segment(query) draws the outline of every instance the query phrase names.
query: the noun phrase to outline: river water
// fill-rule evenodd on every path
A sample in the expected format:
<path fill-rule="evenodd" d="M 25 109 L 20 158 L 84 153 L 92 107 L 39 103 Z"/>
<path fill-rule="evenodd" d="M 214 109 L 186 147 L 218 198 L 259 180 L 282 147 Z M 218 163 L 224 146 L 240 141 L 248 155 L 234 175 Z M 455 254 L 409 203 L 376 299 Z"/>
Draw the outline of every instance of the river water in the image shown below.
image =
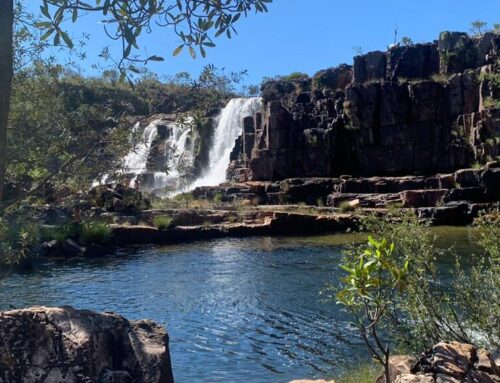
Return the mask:
<path fill-rule="evenodd" d="M 132 319 L 150 318 L 167 327 L 170 337 L 170 349 L 176 383 L 244 382 L 253 383 L 285 382 L 298 378 L 335 378 L 355 363 L 368 360 L 363 346 L 348 322 L 347 316 L 332 302 L 326 302 L 319 293 L 329 283 L 337 284 L 340 274 L 338 266 L 342 245 L 361 238 L 354 234 L 303 238 L 269 238 L 224 239 L 167 247 L 144 247 L 119 251 L 114 257 L 103 259 L 60 262 L 47 261 L 38 266 L 35 272 L 9 274 L 0 281 L 0 309 L 19 308 L 34 305 L 60 306 L 65 305 L 102 311 L 114 311 Z M 438 228 L 442 246 L 454 245 L 457 252 L 466 254 L 474 250 L 474 231 L 464 228 Z M 446 269 L 454 260 L 441 261 L 441 266 Z"/>

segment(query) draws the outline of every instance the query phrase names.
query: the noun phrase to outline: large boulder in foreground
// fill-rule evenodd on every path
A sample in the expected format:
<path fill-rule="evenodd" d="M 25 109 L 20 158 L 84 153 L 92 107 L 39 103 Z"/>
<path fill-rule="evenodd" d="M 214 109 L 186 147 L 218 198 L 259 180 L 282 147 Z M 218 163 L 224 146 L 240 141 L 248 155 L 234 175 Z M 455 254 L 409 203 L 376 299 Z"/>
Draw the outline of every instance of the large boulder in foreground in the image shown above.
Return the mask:
<path fill-rule="evenodd" d="M 33 307 L 24 309 L 0 312 L 0 382 L 49 383 L 89 383 L 93 382 L 110 383 L 172 383 L 173 379 L 168 344 L 168 336 L 164 328 L 149 320 L 131 321 L 111 312 L 102 314 L 86 310 L 79 310 L 69 307 L 56 308 L 42 307 Z"/>

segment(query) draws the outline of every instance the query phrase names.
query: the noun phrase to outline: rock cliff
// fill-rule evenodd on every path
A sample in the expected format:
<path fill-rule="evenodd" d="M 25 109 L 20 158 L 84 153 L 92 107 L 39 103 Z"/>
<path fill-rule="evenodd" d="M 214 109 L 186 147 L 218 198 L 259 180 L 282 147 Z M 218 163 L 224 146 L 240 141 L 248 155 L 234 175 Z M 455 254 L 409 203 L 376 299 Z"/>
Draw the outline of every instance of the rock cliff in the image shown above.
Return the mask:
<path fill-rule="evenodd" d="M 363 176 L 374 175 L 390 175 L 429 174 L 452 171 L 494 159 L 500 155 L 500 34 L 488 33 L 478 37 L 470 37 L 465 33 L 443 32 L 434 43 L 392 47 L 386 52 L 372 52 L 355 58 L 352 66 L 345 64 L 319 72 L 312 78 L 299 78 L 291 81 L 277 80 L 265 83 L 262 88 L 264 106 L 262 111 L 244 121 L 244 132 L 236 142 L 228 172 L 229 180 L 240 182 L 255 180 L 279 180 L 295 177 L 331 177 L 346 174 Z"/>

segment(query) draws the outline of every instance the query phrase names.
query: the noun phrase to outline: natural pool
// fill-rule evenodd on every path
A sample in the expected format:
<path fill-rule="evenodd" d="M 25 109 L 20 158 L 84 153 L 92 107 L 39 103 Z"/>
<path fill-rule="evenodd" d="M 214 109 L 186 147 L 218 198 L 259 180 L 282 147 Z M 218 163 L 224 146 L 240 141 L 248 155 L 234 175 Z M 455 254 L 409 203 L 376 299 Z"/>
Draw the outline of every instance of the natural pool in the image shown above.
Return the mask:
<path fill-rule="evenodd" d="M 342 246 L 349 242 L 362 239 L 359 235 L 337 235 L 305 238 L 269 238 L 224 239 L 167 247 L 146 247 L 125 250 L 110 258 L 82 261 L 46 262 L 38 266 L 36 272 L 9 275 L 0 280 L 0 309 L 19 308 L 38 304 L 52 306 L 69 305 L 101 311 L 114 311 L 132 319 L 150 318 L 168 327 L 174 375 L 177 383 L 205 382 L 245 382 L 254 383 L 283 382 L 302 377 L 317 378 L 336 377 L 359 360 L 368 360 L 365 351 L 346 317 L 334 303 L 323 301 L 319 293 L 329 282 L 337 283 L 340 273 L 338 267 Z M 474 250 L 475 231 L 465 228 L 435 228 L 442 246 L 453 245 L 458 253 L 467 254 Z M 440 262 L 445 270 L 453 259 Z"/>

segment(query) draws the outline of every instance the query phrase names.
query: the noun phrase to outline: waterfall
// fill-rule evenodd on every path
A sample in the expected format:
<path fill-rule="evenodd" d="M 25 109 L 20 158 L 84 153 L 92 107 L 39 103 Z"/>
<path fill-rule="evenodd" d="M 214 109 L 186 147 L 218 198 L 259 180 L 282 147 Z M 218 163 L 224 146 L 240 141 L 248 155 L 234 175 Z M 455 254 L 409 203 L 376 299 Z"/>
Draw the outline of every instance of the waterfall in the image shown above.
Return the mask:
<path fill-rule="evenodd" d="M 135 136 L 139 128 L 139 121 L 135 124 L 132 130 L 131 142 L 133 146 L 132 150 L 124 158 L 123 164 L 124 172 L 136 174 L 134 175 L 142 174 L 146 171 L 146 167 L 148 156 L 149 156 L 152 144 L 158 133 L 157 130 L 157 126 L 160 120 L 154 120 L 144 129 L 141 140 L 136 143 L 135 140 Z"/>
<path fill-rule="evenodd" d="M 143 190 L 158 191 L 167 188 L 171 190 L 177 189 L 180 175 L 177 166 L 178 160 L 181 155 L 188 163 L 192 164 L 194 160 L 192 142 L 189 138 L 191 131 L 186 125 L 177 123 L 172 121 L 166 121 L 160 117 L 151 121 L 144 129 L 140 138 L 136 138 L 141 126 L 138 121 L 132 129 L 130 141 L 132 148 L 130 152 L 124 157 L 120 173 L 129 175 L 129 177 L 131 187 L 139 176 L 142 184 Z M 163 154 L 164 162 L 161 167 L 165 167 L 165 171 L 161 171 L 148 169 L 148 159 L 150 158 L 152 148 L 158 136 L 158 128 L 160 125 L 167 126 L 167 132 L 165 141 L 163 142 L 164 150 Z M 185 124 L 192 122 L 188 119 Z"/>
<path fill-rule="evenodd" d="M 193 139 L 189 125 L 193 119 L 186 120 L 187 126 L 161 117 L 153 119 L 145 128 L 140 136 L 141 127 L 139 121 L 133 126 L 130 138 L 131 150 L 123 159 L 121 170 L 114 174 L 126 175 L 131 187 L 136 179 L 141 180 L 143 190 L 152 191 L 161 195 L 174 195 L 181 192 L 181 179 L 182 175 L 178 163 L 183 162 L 184 167 L 188 168 L 193 166 L 195 159 Z M 234 147 L 235 141 L 243 132 L 243 117 L 253 116 L 261 107 L 261 98 L 236 98 L 230 100 L 220 113 L 216 121 L 217 125 L 214 131 L 212 147 L 209 152 L 209 163 L 204 173 L 187 188 L 191 190 L 199 186 L 214 186 L 226 181 L 226 171 L 230 161 L 230 154 Z M 163 163 L 154 163 L 153 169 L 148 168 L 148 161 L 151 157 L 153 148 L 156 144 L 163 145 L 164 152 L 158 157 L 158 151 L 154 152 L 155 157 L 162 159 Z M 110 174 L 106 174 L 101 179 L 94 182 L 94 186 L 104 183 L 113 182 L 114 177 Z M 166 129 L 164 142 L 158 143 L 158 128 Z"/>
<path fill-rule="evenodd" d="M 230 161 L 230 154 L 235 144 L 235 140 L 242 134 L 243 128 L 243 118 L 254 115 L 261 108 L 261 99 L 256 97 L 254 98 L 239 98 L 231 99 L 223 110 L 222 110 L 218 119 L 218 124 L 214 132 L 213 145 L 209 153 L 209 163 L 206 171 L 203 176 L 194 182 L 192 188 L 200 186 L 214 186 L 226 181 L 226 171 Z"/>

